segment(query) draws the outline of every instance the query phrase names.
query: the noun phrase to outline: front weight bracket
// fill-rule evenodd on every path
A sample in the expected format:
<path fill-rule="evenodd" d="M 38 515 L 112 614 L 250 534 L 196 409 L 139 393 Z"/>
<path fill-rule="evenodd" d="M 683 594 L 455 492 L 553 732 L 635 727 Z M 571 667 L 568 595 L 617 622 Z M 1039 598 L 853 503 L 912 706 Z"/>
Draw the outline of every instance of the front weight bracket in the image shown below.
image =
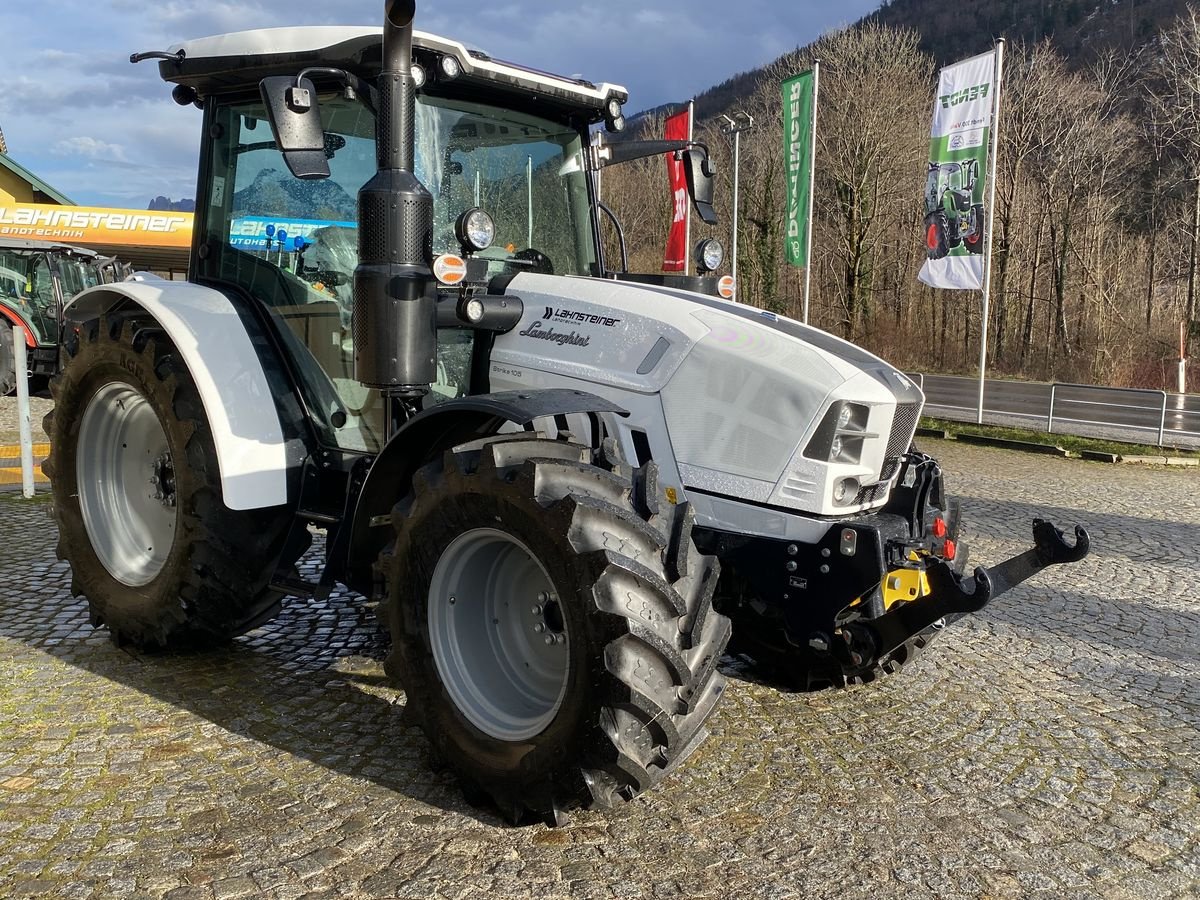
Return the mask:
<path fill-rule="evenodd" d="M 1068 543 L 1063 532 L 1047 520 L 1033 519 L 1032 529 L 1035 546 L 992 567 L 977 567 L 972 576 L 960 578 L 945 560 L 933 559 L 926 572 L 931 587 L 930 595 L 917 601 L 897 605 L 881 617 L 863 622 L 853 623 L 858 631 L 869 631 L 875 657 L 882 658 L 947 615 L 971 613 L 983 609 L 988 603 L 1048 566 L 1076 562 L 1083 559 L 1089 552 L 1090 540 L 1086 530 L 1076 524 L 1074 545 Z"/>

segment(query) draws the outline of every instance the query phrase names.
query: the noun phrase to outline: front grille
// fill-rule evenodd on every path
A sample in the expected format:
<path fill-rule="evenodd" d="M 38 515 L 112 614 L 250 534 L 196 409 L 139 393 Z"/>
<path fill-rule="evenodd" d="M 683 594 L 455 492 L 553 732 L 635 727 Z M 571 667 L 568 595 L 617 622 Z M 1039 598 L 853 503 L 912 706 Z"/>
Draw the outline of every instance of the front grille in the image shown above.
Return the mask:
<path fill-rule="evenodd" d="M 886 450 L 884 464 L 881 473 L 881 481 L 889 481 L 897 472 L 911 444 L 919 416 L 920 404 L 899 404 L 896 409 Z"/>
<path fill-rule="evenodd" d="M 892 478 L 896 475 L 911 444 L 919 418 L 920 404 L 915 403 L 897 405 L 895 412 L 879 483 L 863 486 L 855 501 L 860 504 L 870 503 L 886 495 Z"/>
<path fill-rule="evenodd" d="M 858 504 L 865 504 L 874 502 L 881 497 L 885 496 L 889 486 L 889 482 L 885 480 L 875 484 L 865 486 L 860 489 L 855 502 Z"/>
<path fill-rule="evenodd" d="M 892 426 L 891 434 L 887 446 L 886 456 L 890 459 L 904 456 L 910 447 L 918 421 L 920 409 L 920 403 L 897 404 Z"/>

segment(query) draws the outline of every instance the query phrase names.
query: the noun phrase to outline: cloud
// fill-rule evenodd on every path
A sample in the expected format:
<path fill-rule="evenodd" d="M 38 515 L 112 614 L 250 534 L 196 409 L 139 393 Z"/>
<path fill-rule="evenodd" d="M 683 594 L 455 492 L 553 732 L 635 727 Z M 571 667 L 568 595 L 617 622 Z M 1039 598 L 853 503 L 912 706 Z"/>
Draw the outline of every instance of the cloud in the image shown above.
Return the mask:
<path fill-rule="evenodd" d="M 128 162 L 123 147 L 117 144 L 109 143 L 89 136 L 75 136 L 60 140 L 51 147 L 50 151 L 53 155 L 64 157 L 75 156 L 88 158 L 121 162 Z"/>
<path fill-rule="evenodd" d="M 153 63 L 130 66 L 126 61 L 131 51 L 163 49 L 187 39 L 244 29 L 311 24 L 380 24 L 384 0 L 289 0 L 284 4 L 271 0 L 157 0 L 59 0 L 49 5 L 0 1 L 0 34 L 5 35 L 5 77 L 0 80 L 0 121 L 13 156 L 69 196 L 82 201 L 143 207 L 155 195 L 192 196 L 201 125 L 198 111 L 173 105 Z M 481 6 L 467 0 L 419 0 L 416 25 L 421 30 L 446 35 L 499 57 L 540 69 L 621 84 L 630 90 L 629 112 L 687 98 L 742 71 L 761 65 L 833 28 L 848 24 L 878 5 L 878 0 L 844 0 L 836 5 L 818 0 L 742 0 L 733 8 L 724 0 L 693 0 L 690 4 L 647 8 L 641 0 L 608 0 L 603 4 L 532 0 Z"/>

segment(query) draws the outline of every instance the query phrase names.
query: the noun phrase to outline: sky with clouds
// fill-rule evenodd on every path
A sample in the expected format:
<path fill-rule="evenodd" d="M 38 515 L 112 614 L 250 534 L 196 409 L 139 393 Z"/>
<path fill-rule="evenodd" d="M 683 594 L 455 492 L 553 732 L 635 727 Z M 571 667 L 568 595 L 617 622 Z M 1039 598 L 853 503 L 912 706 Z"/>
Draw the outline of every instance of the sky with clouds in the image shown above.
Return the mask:
<path fill-rule="evenodd" d="M 245 29 L 305 24 L 380 24 L 383 0 L 55 0 L 41 3 L 0 0 L 0 34 L 5 36 L 4 74 L 0 77 L 0 123 L 12 157 L 80 204 L 143 207 L 155 196 L 190 197 L 194 194 L 200 111 L 174 105 L 154 63 L 128 64 L 131 51 L 161 49 L 185 39 Z M 687 98 L 739 72 L 761 65 L 833 28 L 847 25 L 878 6 L 878 0 L 741 0 L 704 0 L 653 6 L 630 0 L 580 4 L 551 0 L 481 4 L 464 0 L 418 0 L 416 28 L 454 38 L 498 57 L 553 72 L 624 84 L 630 91 L 630 112 Z"/>

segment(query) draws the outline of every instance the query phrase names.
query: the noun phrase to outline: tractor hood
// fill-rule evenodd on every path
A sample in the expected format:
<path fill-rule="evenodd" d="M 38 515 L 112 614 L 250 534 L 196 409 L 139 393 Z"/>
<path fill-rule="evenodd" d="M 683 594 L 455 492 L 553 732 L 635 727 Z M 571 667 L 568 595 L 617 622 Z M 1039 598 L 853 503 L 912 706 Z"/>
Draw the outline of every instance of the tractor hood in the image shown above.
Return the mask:
<path fill-rule="evenodd" d="M 823 514 L 845 514 L 881 504 L 915 429 L 923 397 L 916 384 L 886 362 L 830 334 L 755 308 L 681 290 L 603 279 L 520 274 L 507 290 L 523 300 L 525 312 L 519 326 L 496 340 L 492 356 L 492 385 L 529 383 L 526 370 L 586 381 L 588 389 L 619 402 L 629 394 L 659 397 L 680 479 L 689 488 Z"/>

